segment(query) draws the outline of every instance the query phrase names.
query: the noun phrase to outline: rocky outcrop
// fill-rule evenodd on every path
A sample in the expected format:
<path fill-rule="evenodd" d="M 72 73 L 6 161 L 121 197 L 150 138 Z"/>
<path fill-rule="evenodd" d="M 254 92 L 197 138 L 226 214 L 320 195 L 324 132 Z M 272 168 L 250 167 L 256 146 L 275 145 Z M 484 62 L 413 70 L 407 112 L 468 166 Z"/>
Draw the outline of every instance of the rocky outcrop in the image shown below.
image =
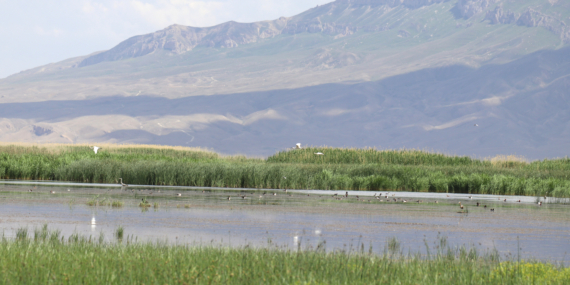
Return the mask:
<path fill-rule="evenodd" d="M 511 11 L 510 10 L 505 12 L 502 6 L 498 6 L 492 11 L 487 11 L 485 18 L 485 20 L 489 20 L 492 24 L 511 24 L 517 22 L 517 19 L 519 19 L 519 15 L 518 14 Z"/>
<path fill-rule="evenodd" d="M 517 21 L 517 25 L 522 26 L 532 27 L 543 26 L 549 26 L 554 20 L 553 18 L 545 15 L 533 9 L 529 8 L 523 13 Z"/>
<path fill-rule="evenodd" d="M 520 15 L 509 10 L 504 11 L 503 7 L 499 5 L 492 11 L 487 11 L 485 18 L 485 20 L 489 20 L 491 24 L 515 24 L 519 26 L 532 27 L 543 27 L 560 36 L 561 40 L 565 42 L 570 42 L 570 32 L 565 22 L 551 16 L 542 13 L 531 8 L 528 9 Z"/>
<path fill-rule="evenodd" d="M 294 22 L 289 22 L 286 26 L 280 33 L 287 34 L 297 34 L 305 32 L 312 33 L 322 33 L 330 35 L 348 35 L 356 32 L 358 28 L 349 24 L 326 23 L 321 21 L 319 17 L 308 21 Z"/>
<path fill-rule="evenodd" d="M 520 26 L 533 27 L 544 27 L 547 29 L 560 36 L 561 40 L 567 43 L 570 42 L 570 32 L 565 22 L 551 16 L 546 15 L 540 12 L 530 8 L 528 8 L 519 18 L 516 23 Z"/>
<path fill-rule="evenodd" d="M 245 23 L 229 22 L 212 27 L 204 28 L 199 28 L 177 25 L 173 25 L 165 29 L 151 34 L 136 36 L 125 41 L 110 50 L 91 56 L 81 61 L 77 66 L 83 67 L 107 61 L 113 61 L 144 56 L 160 50 L 176 54 L 180 54 L 190 51 L 199 46 L 221 48 L 234 48 L 244 44 L 254 43 L 266 38 L 270 38 L 281 34 L 320 33 L 337 37 L 348 36 L 360 30 L 368 32 L 374 32 L 387 30 L 393 27 L 376 25 L 364 26 L 358 26 L 345 22 L 324 21 L 321 19 L 336 9 L 342 10 L 361 7 L 383 7 L 387 9 L 398 7 L 404 7 L 408 9 L 417 9 L 425 6 L 444 2 L 450 0 L 338 0 L 321 7 L 322 10 L 320 16 L 283 18 L 273 21 L 268 21 L 253 23 Z M 408 32 L 398 34 L 403 37 L 409 36 Z"/>
<path fill-rule="evenodd" d="M 491 5 L 495 4 L 499 0 L 458 0 L 456 7 L 462 17 L 466 19 L 487 10 Z"/>
<path fill-rule="evenodd" d="M 371 7 L 386 6 L 392 8 L 399 6 L 404 6 L 410 9 L 415 9 L 430 5 L 447 1 L 448 0 L 338 0 L 334 3 L 341 4 L 347 4 L 353 7 L 360 7 L 367 6 Z"/>
<path fill-rule="evenodd" d="M 91 65 L 106 61 L 112 61 L 143 56 L 154 52 L 158 50 L 164 50 L 176 54 L 181 54 L 190 51 L 196 47 L 201 46 L 223 48 L 233 48 L 243 44 L 253 43 L 261 39 L 272 37 L 280 34 L 287 22 L 287 18 L 282 18 L 276 21 L 245 24 L 233 22 L 228 22 L 214 27 L 206 28 L 197 28 L 178 25 L 172 25 L 163 30 L 150 34 L 133 37 L 121 43 L 109 51 L 103 52 L 85 59 L 79 64 L 79 67 Z"/>

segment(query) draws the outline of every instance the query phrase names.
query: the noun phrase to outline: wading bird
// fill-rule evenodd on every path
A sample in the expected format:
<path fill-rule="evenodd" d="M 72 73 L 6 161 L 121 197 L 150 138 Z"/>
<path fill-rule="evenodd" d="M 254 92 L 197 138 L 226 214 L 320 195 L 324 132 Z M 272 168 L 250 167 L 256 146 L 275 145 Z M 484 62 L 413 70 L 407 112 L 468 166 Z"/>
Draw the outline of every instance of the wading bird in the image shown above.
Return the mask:
<path fill-rule="evenodd" d="M 120 179 L 120 183 L 122 187 L 121 188 L 122 190 L 127 188 L 129 186 L 126 184 L 124 184 L 122 178 L 118 178 Z"/>
<path fill-rule="evenodd" d="M 297 143 L 295 147 L 295 149 L 302 149 L 301 144 L 302 143 Z"/>
<path fill-rule="evenodd" d="M 99 149 L 103 149 L 102 148 L 95 146 L 89 148 L 92 148 L 95 154 L 97 154 Z"/>
<path fill-rule="evenodd" d="M 318 153 L 313 153 L 316 155 L 325 155 L 321 152 L 316 152 Z"/>
<path fill-rule="evenodd" d="M 177 197 L 181 197 L 183 195 L 181 193 L 177 193 Z"/>
<path fill-rule="evenodd" d="M 474 124 L 475 128 L 476 127 L 480 126 L 478 124 Z"/>

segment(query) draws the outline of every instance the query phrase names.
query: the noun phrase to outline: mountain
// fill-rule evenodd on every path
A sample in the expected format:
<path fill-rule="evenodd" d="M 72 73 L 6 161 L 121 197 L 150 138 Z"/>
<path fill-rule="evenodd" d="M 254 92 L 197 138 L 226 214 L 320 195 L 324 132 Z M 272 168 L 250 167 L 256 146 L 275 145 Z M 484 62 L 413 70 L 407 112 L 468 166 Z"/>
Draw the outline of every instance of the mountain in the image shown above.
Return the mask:
<path fill-rule="evenodd" d="M 305 144 L 356 147 L 370 146 L 395 148 L 409 147 L 480 156 L 503 154 L 524 155 L 532 159 L 566 156 L 570 139 L 568 79 L 570 28 L 570 2 L 554 0 L 338 0 L 292 17 L 254 23 L 227 22 L 207 29 L 175 25 L 154 33 L 133 37 L 108 50 L 28 70 L 0 80 L 0 139 L 5 141 L 78 142 L 125 142 L 201 146 L 223 152 L 265 156 L 300 142 Z"/>

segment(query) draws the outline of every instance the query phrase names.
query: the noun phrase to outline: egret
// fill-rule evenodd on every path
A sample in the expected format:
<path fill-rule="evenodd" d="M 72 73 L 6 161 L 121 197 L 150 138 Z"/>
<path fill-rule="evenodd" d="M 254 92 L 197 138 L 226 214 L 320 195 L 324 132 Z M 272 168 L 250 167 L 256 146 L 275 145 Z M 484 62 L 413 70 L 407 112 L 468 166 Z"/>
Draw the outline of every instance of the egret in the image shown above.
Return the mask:
<path fill-rule="evenodd" d="M 96 220 L 94 216 L 91 221 L 91 225 L 95 225 L 96 224 Z"/>
<path fill-rule="evenodd" d="M 480 126 L 478 124 L 474 124 L 475 128 L 476 127 Z"/>
<path fill-rule="evenodd" d="M 181 193 L 177 193 L 177 197 L 181 197 L 183 195 Z"/>
<path fill-rule="evenodd" d="M 313 154 L 320 155 L 325 155 L 321 152 L 318 152 L 316 153 Z"/>
<path fill-rule="evenodd" d="M 295 147 L 295 149 L 302 149 L 301 144 L 302 143 L 297 143 Z"/>
<path fill-rule="evenodd" d="M 93 150 L 95 154 L 97 154 L 99 149 L 103 149 L 102 148 L 95 146 L 94 146 L 90 148 L 94 149 Z"/>

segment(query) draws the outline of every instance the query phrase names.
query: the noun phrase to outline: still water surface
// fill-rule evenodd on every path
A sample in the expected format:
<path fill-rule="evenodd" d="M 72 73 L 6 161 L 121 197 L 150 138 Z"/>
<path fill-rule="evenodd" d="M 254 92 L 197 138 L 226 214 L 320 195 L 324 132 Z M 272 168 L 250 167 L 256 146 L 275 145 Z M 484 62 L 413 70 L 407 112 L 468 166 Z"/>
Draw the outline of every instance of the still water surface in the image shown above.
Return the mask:
<path fill-rule="evenodd" d="M 126 191 L 112 185 L 92 185 L 70 184 L 61 185 L 33 184 L 21 184 L 5 181 L 0 183 L 0 230 L 8 237 L 13 237 L 15 230 L 21 227 L 36 228 L 48 223 L 50 229 L 60 229 L 65 237 L 75 233 L 97 237 L 102 233 L 110 241 L 117 226 L 123 226 L 127 235 L 136 237 L 140 240 L 158 240 L 181 244 L 209 244 L 235 246 L 268 246 L 269 242 L 274 246 L 292 248 L 314 246 L 326 240 L 326 250 L 353 250 L 364 245 L 367 252 L 371 245 L 374 252 L 382 253 L 389 238 L 397 238 L 405 251 L 425 253 L 426 243 L 432 248 L 444 236 L 452 246 L 476 247 L 482 251 L 497 249 L 503 257 L 511 258 L 536 259 L 564 262 L 570 261 L 570 205 L 548 198 L 542 206 L 536 205 L 537 197 L 525 197 L 397 192 L 369 192 L 349 191 L 349 196 L 340 200 L 346 191 L 305 191 L 243 190 L 154 187 L 150 186 L 129 187 Z M 87 202 L 94 199 L 107 202 L 122 201 L 125 206 L 118 208 L 107 206 L 88 206 Z M 159 207 L 140 208 L 139 203 L 143 198 Z M 464 213 L 460 213 L 459 201 L 465 206 Z M 381 193 L 379 200 L 371 195 Z M 92 217 L 97 223 L 91 226 Z"/>

